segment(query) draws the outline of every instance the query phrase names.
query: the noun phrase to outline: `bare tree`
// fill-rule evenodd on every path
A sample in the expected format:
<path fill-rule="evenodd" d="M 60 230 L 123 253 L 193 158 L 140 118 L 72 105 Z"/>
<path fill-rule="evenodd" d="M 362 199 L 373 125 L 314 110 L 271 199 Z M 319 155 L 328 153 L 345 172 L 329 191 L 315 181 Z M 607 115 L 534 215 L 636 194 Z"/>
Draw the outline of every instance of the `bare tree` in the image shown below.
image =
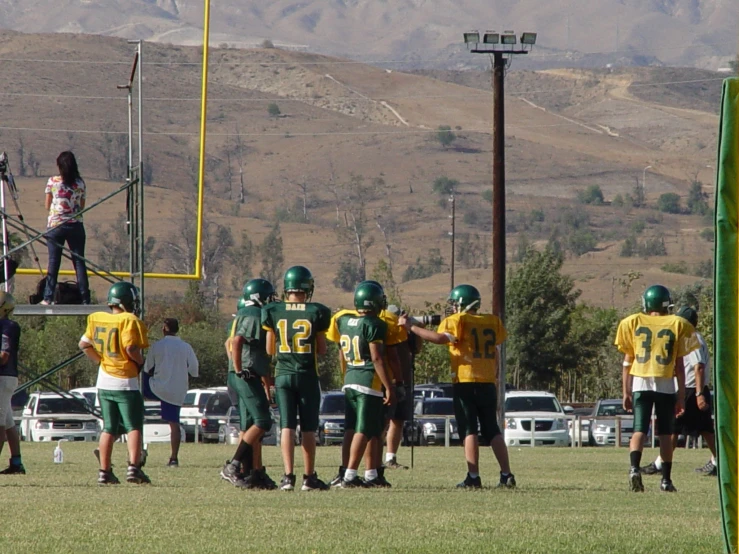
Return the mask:
<path fill-rule="evenodd" d="M 361 277 L 366 278 L 366 252 L 374 244 L 374 239 L 370 234 L 371 224 L 368 204 L 376 198 L 379 183 L 376 179 L 367 184 L 362 176 L 352 174 L 348 182 L 341 186 L 341 198 L 343 198 L 343 206 L 345 221 L 345 226 L 337 229 L 340 239 L 350 241 L 353 258 L 354 257 Z"/>
<path fill-rule="evenodd" d="M 25 146 L 22 133 L 19 132 L 18 137 L 18 147 L 17 151 L 18 157 L 18 174 L 23 177 L 27 176 L 26 155 Z"/>
<path fill-rule="evenodd" d="M 33 151 L 29 151 L 28 156 L 28 160 L 27 165 L 31 170 L 33 177 L 39 177 L 40 173 L 40 167 L 41 163 L 36 157 Z"/>
<path fill-rule="evenodd" d="M 239 172 L 239 192 L 238 199 L 239 203 L 244 204 L 246 195 L 244 177 L 244 170 L 246 153 L 246 148 L 241 134 L 237 125 L 235 128 L 234 143 L 234 153 Z"/>
<path fill-rule="evenodd" d="M 116 180 L 120 180 L 126 177 L 128 168 L 127 151 L 127 140 L 125 135 L 112 130 L 112 125 L 106 124 L 103 128 L 101 139 L 95 143 L 95 148 L 103 157 L 106 167 L 107 179 L 112 181 Z"/>

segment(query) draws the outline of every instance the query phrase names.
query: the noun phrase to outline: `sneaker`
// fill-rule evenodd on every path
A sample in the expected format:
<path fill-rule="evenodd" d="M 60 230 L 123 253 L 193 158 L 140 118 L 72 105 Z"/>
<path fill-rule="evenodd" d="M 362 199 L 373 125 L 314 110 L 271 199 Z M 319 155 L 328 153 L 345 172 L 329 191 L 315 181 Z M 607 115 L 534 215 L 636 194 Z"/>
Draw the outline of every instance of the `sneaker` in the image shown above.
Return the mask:
<path fill-rule="evenodd" d="M 220 475 L 222 479 L 227 481 L 235 486 L 242 486 L 243 477 L 239 463 L 235 464 L 227 460 L 220 472 Z"/>
<path fill-rule="evenodd" d="M 717 475 L 717 468 L 713 462 L 710 459 L 703 467 L 694 469 L 696 473 L 700 473 L 708 475 Z"/>
<path fill-rule="evenodd" d="M 463 481 L 457 484 L 456 487 L 462 489 L 482 489 L 481 479 L 479 475 L 475 478 L 472 478 L 468 473 Z"/>
<path fill-rule="evenodd" d="M 714 464 L 712 464 L 712 468 L 707 472 L 703 474 L 706 476 L 712 476 L 716 477 L 718 474 L 718 470 L 716 465 Z"/>
<path fill-rule="evenodd" d="M 388 469 L 405 469 L 405 470 L 409 469 L 408 466 L 403 465 L 398 463 L 396 459 L 394 457 L 391 461 L 387 461 L 384 463 L 384 467 Z"/>
<path fill-rule="evenodd" d="M 339 486 L 341 488 L 362 488 L 366 486 L 365 482 L 359 476 L 355 476 L 351 481 L 345 480 L 347 479 L 342 479 Z"/>
<path fill-rule="evenodd" d="M 178 468 L 179 466 L 178 460 L 176 459 L 171 459 L 170 457 L 169 463 L 168 461 L 167 467 L 174 468 Z"/>
<path fill-rule="evenodd" d="M 120 484 L 119 479 L 113 474 L 112 470 L 107 471 L 103 470 L 99 470 L 98 477 L 97 481 L 99 485 L 115 485 Z"/>
<path fill-rule="evenodd" d="M 15 475 L 26 474 L 25 467 L 21 464 L 11 464 L 4 470 L 0 471 L 0 474 L 5 475 Z"/>
<path fill-rule="evenodd" d="M 657 468 L 654 462 L 652 462 L 646 466 L 642 467 L 640 470 L 641 473 L 647 475 L 651 475 L 660 474 L 661 476 L 662 470 L 658 468 Z"/>
<path fill-rule="evenodd" d="M 641 477 L 641 473 L 639 468 L 632 467 L 629 473 L 630 490 L 633 492 L 644 492 L 644 488 Z"/>
<path fill-rule="evenodd" d="M 338 472 L 338 473 L 334 479 L 332 479 L 330 483 L 329 483 L 331 487 L 339 487 L 344 478 L 345 472 L 345 468 L 342 466 L 340 466 Z"/>
<path fill-rule="evenodd" d="M 370 480 L 365 480 L 365 486 L 369 488 L 373 487 L 382 488 L 391 488 L 392 486 L 385 478 L 384 476 L 379 475 L 375 478 Z"/>
<path fill-rule="evenodd" d="M 280 489 L 286 491 L 291 491 L 295 489 L 296 478 L 294 474 L 284 474 L 280 483 L 279 486 Z"/>
<path fill-rule="evenodd" d="M 259 479 L 260 488 L 264 490 L 276 490 L 278 487 L 277 483 L 269 477 L 269 476 L 266 472 L 266 468 L 261 468 L 263 469 L 257 471 Z"/>
<path fill-rule="evenodd" d="M 509 474 L 505 476 L 501 473 L 499 481 L 495 488 L 511 488 L 511 489 L 516 487 L 516 482 L 515 478 L 513 474 Z"/>
<path fill-rule="evenodd" d="M 127 472 L 126 481 L 127 483 L 138 484 L 149 484 L 152 482 L 147 475 L 138 467 L 134 465 L 129 465 Z"/>
<path fill-rule="evenodd" d="M 677 490 L 674 486 L 671 480 L 663 479 L 662 479 L 660 487 L 660 490 L 664 492 L 677 492 Z"/>
<path fill-rule="evenodd" d="M 316 471 L 310 476 L 303 475 L 303 483 L 301 489 L 302 491 L 321 490 L 328 490 L 330 486 L 318 478 Z"/>
<path fill-rule="evenodd" d="M 53 305 L 53 303 L 52 301 L 42 300 L 42 301 L 38 303 L 41 305 L 48 306 Z"/>

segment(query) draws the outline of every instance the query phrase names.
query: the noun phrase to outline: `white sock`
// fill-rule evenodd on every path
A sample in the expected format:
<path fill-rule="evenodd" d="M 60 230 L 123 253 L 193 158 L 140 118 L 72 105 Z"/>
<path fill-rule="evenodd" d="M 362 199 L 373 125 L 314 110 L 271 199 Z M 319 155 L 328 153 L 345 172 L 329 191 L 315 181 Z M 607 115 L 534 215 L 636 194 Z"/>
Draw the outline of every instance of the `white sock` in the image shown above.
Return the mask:
<path fill-rule="evenodd" d="M 372 480 L 377 478 L 378 474 L 376 469 L 372 469 L 370 470 L 366 470 L 365 473 L 365 480 Z"/>
<path fill-rule="evenodd" d="M 654 464 L 657 469 L 660 470 L 662 469 L 662 464 L 663 460 L 662 460 L 661 456 L 658 456 L 655 461 Z"/>
<path fill-rule="evenodd" d="M 385 462 L 390 462 L 394 460 L 396 456 L 394 453 L 387 452 L 385 455 Z"/>
<path fill-rule="evenodd" d="M 716 460 L 714 456 L 711 456 L 711 462 L 713 465 L 717 465 Z"/>
<path fill-rule="evenodd" d="M 348 481 L 352 481 L 357 475 L 357 470 L 355 469 L 346 469 L 345 471 L 344 480 Z"/>
<path fill-rule="evenodd" d="M 469 476 L 473 479 L 475 479 L 479 477 L 479 473 L 476 473 L 468 472 Z"/>

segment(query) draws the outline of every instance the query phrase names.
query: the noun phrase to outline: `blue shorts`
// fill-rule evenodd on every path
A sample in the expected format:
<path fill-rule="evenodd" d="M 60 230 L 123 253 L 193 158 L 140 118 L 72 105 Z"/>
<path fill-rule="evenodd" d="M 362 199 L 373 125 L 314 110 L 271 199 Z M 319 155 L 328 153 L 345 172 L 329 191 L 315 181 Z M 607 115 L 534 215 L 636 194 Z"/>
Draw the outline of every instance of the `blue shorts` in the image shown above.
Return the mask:
<path fill-rule="evenodd" d="M 161 417 L 164 421 L 172 423 L 180 423 L 180 413 L 181 407 L 167 402 L 158 397 L 151 389 L 148 373 L 142 372 L 143 395 L 145 399 L 161 401 Z"/>

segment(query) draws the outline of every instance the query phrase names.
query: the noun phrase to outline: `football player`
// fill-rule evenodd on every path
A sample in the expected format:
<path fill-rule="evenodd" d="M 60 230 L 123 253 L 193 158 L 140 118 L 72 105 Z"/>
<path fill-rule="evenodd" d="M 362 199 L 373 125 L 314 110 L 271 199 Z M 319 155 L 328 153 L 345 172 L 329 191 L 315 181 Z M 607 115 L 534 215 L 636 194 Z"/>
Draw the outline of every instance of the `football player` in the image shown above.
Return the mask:
<path fill-rule="evenodd" d="M 221 477 L 240 488 L 273 490 L 277 486 L 267 475 L 262 463 L 261 438 L 271 429 L 272 421 L 270 410 L 270 360 L 266 350 L 266 335 L 261 326 L 262 309 L 275 299 L 275 291 L 273 285 L 265 279 L 252 279 L 245 284 L 243 291 L 244 308 L 240 309 L 232 324 L 230 336 L 226 346 L 231 358 L 229 365 L 228 387 L 235 392 L 238 398 L 241 432 L 239 445 L 233 457 L 221 470 Z"/>
<path fill-rule="evenodd" d="M 449 347 L 452 373 L 454 410 L 460 437 L 464 437 L 464 448 L 468 471 L 465 480 L 456 486 L 463 488 L 482 488 L 481 479 L 479 475 L 479 452 L 478 431 L 490 444 L 500 467 L 499 487 L 516 487 L 515 477 L 510 471 L 508 452 L 497 421 L 497 363 L 498 347 L 507 337 L 507 332 L 501 321 L 495 314 L 478 314 L 481 298 L 479 291 L 473 286 L 465 284 L 455 287 L 449 294 L 448 300 L 454 313 L 442 320 L 436 332 L 419 326 L 414 320 L 404 314 L 400 316 L 399 323 L 424 340 Z"/>
<path fill-rule="evenodd" d="M 387 324 L 387 331 L 384 342 L 384 355 L 383 359 L 389 378 L 394 385 L 398 384 L 398 378 L 402 378 L 410 367 L 410 358 L 406 367 L 402 365 L 401 358 L 403 352 L 409 352 L 406 345 L 407 333 L 404 328 L 398 325 L 398 316 L 387 310 L 387 299 L 381 284 L 376 281 L 367 280 L 360 284 L 368 283 L 378 287 L 382 292 L 382 309 L 379 314 L 379 318 Z M 406 404 L 410 403 L 412 408 L 412 399 L 408 397 L 400 400 L 397 386 L 392 404 L 383 410 L 381 423 L 384 431 L 390 419 L 390 428 L 388 432 L 388 452 L 397 452 L 402 431 L 401 414 L 398 407 L 402 402 L 401 410 L 407 408 Z M 366 455 L 373 458 L 373 466 L 377 469 L 378 477 L 370 482 L 371 486 L 390 487 L 390 483 L 385 479 L 384 472 L 385 467 L 398 468 L 402 467 L 395 460 L 395 454 L 392 454 L 393 463 L 382 465 L 382 437 L 369 439 Z M 332 480 L 331 486 L 340 486 L 349 459 L 352 436 L 345 433 L 342 443 L 342 464 L 336 477 Z M 341 316 L 348 315 L 358 316 L 358 312 L 354 310 L 343 310 L 334 315 L 327 336 L 332 342 L 340 342 L 340 336 L 336 323 Z M 400 427 L 397 437 L 397 443 L 393 442 L 393 422 Z M 405 387 L 401 384 L 400 388 L 401 394 L 405 394 Z M 395 444 L 395 450 L 390 449 Z"/>
<path fill-rule="evenodd" d="M 285 472 L 280 484 L 282 490 L 290 491 L 294 489 L 296 481 L 294 473 L 294 449 L 298 417 L 301 428 L 304 468 L 302 491 L 329 489 L 328 485 L 319 479 L 315 471 L 316 433 L 318 429 L 321 394 L 316 356 L 326 354 L 325 333 L 330 324 L 331 312 L 326 306 L 311 301 L 314 289 L 314 280 L 310 271 L 301 265 L 288 268 L 284 276 L 284 301 L 271 304 L 262 311 L 262 326 L 267 332 L 267 351 L 276 358 L 275 394 L 280 415 L 281 437 L 281 448 Z"/>
<path fill-rule="evenodd" d="M 18 384 L 18 353 L 21 331 L 18 323 L 10 319 L 15 307 L 15 300 L 9 292 L 0 291 L 0 415 L 0 452 L 7 438 L 10 450 L 10 462 L 8 467 L 0 472 L 0 475 L 25 474 L 26 472 L 21 459 L 20 440 L 18 430 L 13 418 L 11 399 Z"/>
<path fill-rule="evenodd" d="M 346 488 L 375 486 L 378 466 L 376 456 L 365 455 L 365 481 L 358 477 L 357 471 L 370 439 L 380 439 L 384 426 L 383 407 L 394 403 L 394 388 L 386 368 L 383 354 L 387 325 L 378 316 L 384 305 L 384 293 L 377 284 L 362 282 L 355 288 L 354 303 L 357 313 L 345 312 L 336 314 L 332 320 L 337 334 L 328 335 L 330 340 L 335 340 L 337 335 L 340 348 L 340 361 L 345 370 L 343 391 L 346 397 L 345 429 L 344 442 L 349 445 L 349 456 L 339 487 Z"/>
<path fill-rule="evenodd" d="M 669 290 L 662 285 L 654 285 L 646 289 L 642 297 L 642 313 L 633 314 L 619 322 L 615 344 L 624 355 L 622 376 L 623 390 L 623 406 L 625 410 L 634 412 L 634 432 L 630 441 L 630 463 L 629 480 L 631 491 L 643 493 L 640 465 L 645 435 L 648 431 L 653 407 L 656 415 L 660 444 L 660 455 L 663 460 L 661 490 L 667 492 L 676 492 L 671 479 L 673 452 L 670 436 L 674 430 L 676 413 L 682 414 L 685 403 L 685 375 L 683 357 L 700 347 L 693 327 L 687 320 L 669 313 L 672 303 Z"/>
<path fill-rule="evenodd" d="M 128 463 L 126 481 L 135 484 L 150 483 L 150 479 L 141 469 L 144 404 L 140 390 L 138 376 L 144 363 L 143 350 L 149 346 L 146 325 L 138 318 L 139 306 L 139 291 L 132 283 L 122 281 L 111 286 L 108 293 L 107 302 L 111 312 L 97 312 L 88 316 L 85 334 L 80 339 L 79 346 L 88 358 L 99 365 L 97 388 L 104 425 L 100 438 L 99 450 L 100 466 L 97 482 L 102 485 L 120 483 L 110 467 L 113 444 L 122 429 L 127 433 Z"/>

